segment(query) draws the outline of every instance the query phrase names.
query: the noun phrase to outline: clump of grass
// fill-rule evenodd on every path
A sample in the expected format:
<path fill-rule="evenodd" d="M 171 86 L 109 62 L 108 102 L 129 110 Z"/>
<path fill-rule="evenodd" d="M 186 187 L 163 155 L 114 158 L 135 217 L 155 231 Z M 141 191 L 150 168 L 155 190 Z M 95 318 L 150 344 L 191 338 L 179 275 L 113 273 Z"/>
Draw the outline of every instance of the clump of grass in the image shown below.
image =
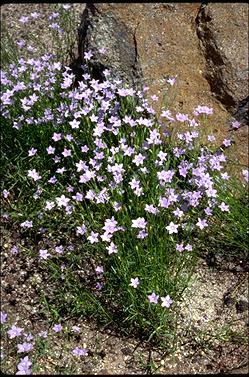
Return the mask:
<path fill-rule="evenodd" d="M 101 322 L 111 324 L 128 334 L 137 333 L 150 340 L 171 344 L 175 326 L 175 304 L 181 297 L 195 268 L 200 238 L 208 234 L 212 224 L 232 221 L 234 226 L 241 234 L 240 246 L 244 251 L 245 241 L 245 230 L 240 217 L 237 202 L 231 202 L 227 187 L 228 174 L 224 170 L 226 155 L 215 147 L 213 135 L 208 135 L 204 145 L 201 124 L 213 110 L 205 106 L 198 106 L 191 115 L 178 113 L 174 115 L 166 108 L 157 118 L 143 91 L 134 91 L 106 70 L 104 82 L 93 79 L 87 65 L 92 56 L 91 51 L 85 53 L 81 80 L 76 82 L 76 76 L 69 67 L 62 64 L 60 55 L 45 54 L 39 57 L 20 58 L 2 71 L 1 121 L 2 125 L 2 150 L 1 163 L 5 175 L 2 184 L 4 204 L 14 224 L 19 226 L 22 233 L 32 239 L 39 234 L 40 239 L 36 255 L 42 267 L 48 271 L 56 284 L 53 297 L 45 296 L 42 300 L 57 322 L 68 316 L 97 318 Z M 182 131 L 178 131 L 178 126 L 184 126 Z"/>

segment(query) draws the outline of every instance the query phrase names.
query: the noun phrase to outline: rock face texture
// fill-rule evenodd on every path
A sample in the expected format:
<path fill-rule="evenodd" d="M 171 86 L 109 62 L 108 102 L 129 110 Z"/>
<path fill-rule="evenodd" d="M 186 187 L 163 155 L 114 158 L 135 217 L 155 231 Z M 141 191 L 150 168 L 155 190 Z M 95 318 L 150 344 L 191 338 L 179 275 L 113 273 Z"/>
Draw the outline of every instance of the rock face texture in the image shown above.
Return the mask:
<path fill-rule="evenodd" d="M 111 68 L 112 72 L 133 86 L 140 86 L 142 77 L 141 67 L 138 60 L 138 56 L 134 37 L 127 27 L 125 23 L 120 20 L 116 19 L 115 15 L 111 12 L 106 12 L 102 9 L 104 4 L 87 4 L 82 17 L 82 20 L 79 31 L 80 43 L 80 55 L 83 56 L 84 52 L 90 50 L 93 52 L 94 56 L 90 63 L 92 66 L 94 76 L 100 79 L 104 77 L 103 74 L 104 69 Z M 106 51 L 104 54 L 98 51 L 104 46 Z M 118 5 L 122 8 L 122 3 Z"/>
<path fill-rule="evenodd" d="M 197 105 L 206 105 L 213 108 L 214 114 L 210 119 L 208 126 L 220 141 L 224 139 L 230 126 L 232 117 L 240 121 L 244 124 L 248 124 L 248 8 L 246 3 L 225 4 L 211 3 L 205 6 L 198 3 L 95 3 L 86 5 L 79 31 L 79 52 L 81 59 L 85 50 L 91 50 L 96 54 L 92 64 L 98 78 L 101 68 L 110 68 L 129 83 L 137 86 L 138 82 L 149 86 L 148 96 L 154 94 L 159 97 L 159 101 L 152 106 L 158 110 L 167 107 L 176 112 L 187 113 L 191 114 Z M 243 161 L 247 160 L 247 144 L 248 125 L 237 131 L 238 143 L 240 147 L 238 152 Z M 176 84 L 172 87 L 166 83 L 167 78 L 177 77 Z M 101 47 L 105 47 L 107 51 L 102 57 L 97 50 Z"/>
<path fill-rule="evenodd" d="M 206 60 L 206 66 L 205 76 L 210 84 L 211 89 L 218 99 L 228 110 L 236 113 L 240 118 L 244 118 L 248 124 L 248 113 L 246 115 L 246 106 L 248 111 L 248 4 L 244 3 L 238 4 L 223 4 L 215 3 L 208 5 L 202 10 L 199 13 L 196 21 L 197 25 L 197 34 L 201 42 L 201 48 Z"/>

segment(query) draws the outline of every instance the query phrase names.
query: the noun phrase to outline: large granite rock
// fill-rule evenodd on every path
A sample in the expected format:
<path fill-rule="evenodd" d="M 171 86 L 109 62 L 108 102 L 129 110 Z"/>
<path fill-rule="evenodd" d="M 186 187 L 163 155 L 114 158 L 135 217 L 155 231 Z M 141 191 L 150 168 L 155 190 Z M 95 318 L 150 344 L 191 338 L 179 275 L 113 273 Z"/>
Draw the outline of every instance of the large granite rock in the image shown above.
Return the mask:
<path fill-rule="evenodd" d="M 84 12 L 79 30 L 79 46 L 80 56 L 84 56 L 84 52 L 91 50 L 94 56 L 89 63 L 92 67 L 93 72 L 92 73 L 95 78 L 100 79 L 104 78 L 103 72 L 106 68 L 111 70 L 114 74 L 128 83 L 132 86 L 141 87 L 142 71 L 138 59 L 136 44 L 134 41 L 134 37 L 127 27 L 125 23 L 120 20 L 116 19 L 115 15 L 111 12 L 105 11 L 102 9 L 104 4 L 87 4 Z M 105 47 L 105 53 L 100 53 L 99 49 Z M 118 5 L 121 9 L 123 5 L 122 3 Z"/>
<path fill-rule="evenodd" d="M 86 5 L 79 31 L 79 54 L 81 60 L 85 50 L 91 50 L 97 54 L 92 63 L 98 77 L 102 68 L 110 68 L 129 83 L 136 84 L 138 81 L 149 86 L 148 96 L 155 94 L 159 97 L 159 101 L 152 106 L 159 111 L 163 107 L 167 107 L 176 112 L 187 113 L 192 113 L 194 108 L 199 105 L 206 105 L 213 108 L 214 112 L 208 123 L 209 131 L 215 133 L 218 142 L 222 142 L 230 126 L 232 115 L 244 124 L 248 122 L 247 108 L 248 104 L 247 91 L 248 78 L 247 74 L 248 48 L 248 4 L 209 4 L 205 7 L 199 3 L 95 3 Z M 240 160 L 247 161 L 248 149 L 246 138 L 248 127 L 238 132 L 238 148 L 236 152 Z M 171 88 L 166 82 L 166 78 L 177 76 L 176 85 Z M 97 51 L 99 47 L 107 47 L 107 53 L 101 57 Z"/>
<path fill-rule="evenodd" d="M 248 123 L 248 25 L 248 4 L 244 3 L 219 3 L 210 3 L 199 12 L 197 19 L 197 34 L 200 39 L 202 50 L 206 59 L 206 68 L 205 75 L 210 84 L 211 90 L 229 111 L 233 112 L 237 118 Z"/>

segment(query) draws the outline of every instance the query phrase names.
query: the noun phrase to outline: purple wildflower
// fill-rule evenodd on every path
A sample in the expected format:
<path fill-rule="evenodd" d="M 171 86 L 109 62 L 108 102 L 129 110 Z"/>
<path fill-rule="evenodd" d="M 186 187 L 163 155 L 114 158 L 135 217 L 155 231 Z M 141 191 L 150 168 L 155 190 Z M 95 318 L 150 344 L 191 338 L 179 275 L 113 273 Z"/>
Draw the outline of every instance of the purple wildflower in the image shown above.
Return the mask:
<path fill-rule="evenodd" d="M 87 237 L 87 238 L 90 242 L 91 244 L 99 242 L 98 238 L 99 234 L 100 233 L 95 233 L 92 231 L 90 235 L 90 236 Z"/>
<path fill-rule="evenodd" d="M 39 252 L 40 259 L 45 259 L 45 260 L 51 255 L 49 254 L 47 249 L 40 249 Z"/>
<path fill-rule="evenodd" d="M 72 331 L 75 333 L 80 333 L 81 330 L 79 326 L 72 326 Z"/>
<path fill-rule="evenodd" d="M 168 294 L 166 297 L 161 297 L 162 302 L 161 306 L 164 307 L 169 308 L 170 306 L 173 302 L 173 301 Z"/>
<path fill-rule="evenodd" d="M 17 365 L 18 371 L 16 374 L 17 375 L 28 375 L 32 374 L 32 372 L 30 368 L 32 364 L 28 357 L 28 356 L 23 357 L 25 358 L 21 358 L 21 360 L 19 364 Z"/>
<path fill-rule="evenodd" d="M 36 181 L 42 178 L 36 170 L 37 169 L 32 169 L 34 170 L 28 170 L 28 177 L 30 177 L 34 179 L 34 181 Z"/>
<path fill-rule="evenodd" d="M 159 295 L 156 295 L 155 292 L 152 292 L 152 294 L 147 296 L 150 303 L 154 303 L 156 304 L 158 303 Z"/>
<path fill-rule="evenodd" d="M 135 228 L 139 228 L 144 229 L 146 227 L 147 223 L 144 218 L 139 217 L 139 218 L 132 220 L 132 224 L 131 227 Z"/>
<path fill-rule="evenodd" d="M 129 285 L 133 287 L 133 288 L 137 288 L 137 287 L 140 283 L 139 279 L 138 278 L 137 276 L 136 278 L 132 278 L 130 279 L 131 283 Z"/>
<path fill-rule="evenodd" d="M 178 233 L 178 230 L 179 224 L 174 224 L 173 222 L 169 222 L 171 223 L 167 226 L 166 227 L 167 231 L 168 229 L 169 234 Z"/>
<path fill-rule="evenodd" d="M 7 313 L 1 311 L 0 314 L 0 323 L 3 324 L 7 321 L 7 315 L 8 317 Z"/>
<path fill-rule="evenodd" d="M 27 220 L 20 224 L 21 227 L 28 228 L 32 228 L 33 227 L 33 223 L 31 219 L 31 221 Z"/>
<path fill-rule="evenodd" d="M 62 325 L 60 324 L 55 324 L 52 329 L 56 332 L 58 333 L 58 332 L 62 331 Z"/>
<path fill-rule="evenodd" d="M 33 349 L 33 344 L 31 343 L 23 342 L 25 343 L 17 344 L 18 349 L 17 352 L 17 353 L 26 352 L 28 352 Z"/>
<path fill-rule="evenodd" d="M 225 139 L 223 140 L 223 144 L 226 148 L 227 147 L 231 146 L 231 140 L 229 139 Z"/>
<path fill-rule="evenodd" d="M 10 339 L 12 339 L 18 336 L 20 336 L 23 330 L 23 328 L 20 328 L 15 325 L 11 325 L 13 326 L 10 328 L 11 329 L 7 331 L 8 334 Z"/>
<path fill-rule="evenodd" d="M 174 85 L 176 81 L 176 77 L 171 77 L 173 78 L 169 78 L 165 81 L 168 83 L 172 86 Z"/>
<path fill-rule="evenodd" d="M 88 350 L 84 348 L 82 348 L 76 347 L 72 352 L 74 356 L 87 356 L 88 354 Z"/>
<path fill-rule="evenodd" d="M 33 148 L 31 148 L 28 152 L 28 156 L 30 157 L 35 155 L 37 153 L 37 149 Z"/>
<path fill-rule="evenodd" d="M 176 244 L 176 250 L 180 252 L 183 252 L 185 248 L 184 247 L 183 243 L 179 244 Z"/>
<path fill-rule="evenodd" d="M 115 245 L 112 241 L 109 246 L 106 247 L 107 250 L 109 255 L 115 253 L 119 252 L 118 251 L 118 249 L 116 245 Z"/>
<path fill-rule="evenodd" d="M 196 224 L 201 230 L 208 226 L 207 221 L 206 219 L 202 219 L 198 218 L 198 222 Z"/>
<path fill-rule="evenodd" d="M 244 169 L 243 171 L 242 169 L 242 173 L 246 182 L 248 183 L 249 181 L 249 170 Z"/>
<path fill-rule="evenodd" d="M 95 269 L 96 273 L 100 274 L 104 272 L 104 270 L 103 266 L 97 266 Z"/>
<path fill-rule="evenodd" d="M 233 121 L 231 125 L 232 125 L 232 128 L 237 129 L 241 126 L 241 123 L 237 121 Z"/>
<path fill-rule="evenodd" d="M 229 205 L 227 205 L 223 202 L 219 205 L 219 209 L 220 208 L 222 212 L 229 212 Z"/>

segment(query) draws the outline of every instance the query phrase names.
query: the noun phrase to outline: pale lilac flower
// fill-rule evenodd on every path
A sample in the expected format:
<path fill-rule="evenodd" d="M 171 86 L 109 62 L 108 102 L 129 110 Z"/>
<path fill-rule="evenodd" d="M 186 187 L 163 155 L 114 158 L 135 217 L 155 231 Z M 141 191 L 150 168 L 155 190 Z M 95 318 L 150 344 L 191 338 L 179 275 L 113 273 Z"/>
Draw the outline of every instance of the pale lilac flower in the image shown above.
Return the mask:
<path fill-rule="evenodd" d="M 80 121 L 78 121 L 75 119 L 72 121 L 68 123 L 71 125 L 72 129 L 78 129 L 80 124 Z"/>
<path fill-rule="evenodd" d="M 211 142 L 215 141 L 216 139 L 214 135 L 208 135 L 208 141 Z"/>
<path fill-rule="evenodd" d="M 49 148 L 46 148 L 48 154 L 54 154 L 55 150 L 55 148 L 51 146 L 47 147 Z"/>
<path fill-rule="evenodd" d="M 143 239 L 147 237 L 148 236 L 148 232 L 143 229 L 141 230 L 140 230 L 137 236 L 138 239 Z"/>
<path fill-rule="evenodd" d="M 33 345 L 34 344 L 25 342 L 21 344 L 17 344 L 18 349 L 17 352 L 18 353 L 24 352 L 28 352 L 33 349 Z"/>
<path fill-rule="evenodd" d="M 20 40 L 16 42 L 19 48 L 20 47 L 21 48 L 25 46 L 26 42 L 24 40 Z"/>
<path fill-rule="evenodd" d="M 104 225 L 102 229 L 104 230 L 108 233 L 113 233 L 117 231 L 118 229 L 117 227 L 118 223 L 113 216 L 111 219 L 106 219 Z"/>
<path fill-rule="evenodd" d="M 133 160 L 132 160 L 136 166 L 143 165 L 143 163 L 146 158 L 147 157 L 143 156 L 140 152 L 138 155 L 135 155 Z"/>
<path fill-rule="evenodd" d="M 106 251 L 107 250 L 109 255 L 115 253 L 119 252 L 118 251 L 118 249 L 116 245 L 112 242 L 111 242 L 109 246 L 106 247 Z"/>
<path fill-rule="evenodd" d="M 184 212 L 178 208 L 177 209 L 173 211 L 173 213 L 176 217 L 181 218 L 184 214 Z"/>
<path fill-rule="evenodd" d="M 55 203 L 52 201 L 46 201 L 45 210 L 50 210 L 55 207 Z"/>
<path fill-rule="evenodd" d="M 171 77 L 173 78 L 169 78 L 165 81 L 168 83 L 172 86 L 174 85 L 176 81 L 176 77 Z"/>
<path fill-rule="evenodd" d="M 210 207 L 206 207 L 204 210 L 207 216 L 211 216 L 212 214 L 212 209 Z"/>
<path fill-rule="evenodd" d="M 229 139 L 225 139 L 223 140 L 223 144 L 226 148 L 227 147 L 231 146 L 231 140 Z"/>
<path fill-rule="evenodd" d="M 85 60 L 90 60 L 93 55 L 92 51 L 87 51 L 89 52 L 84 52 L 84 56 Z"/>
<path fill-rule="evenodd" d="M 34 337 L 33 336 L 30 332 L 27 336 L 26 334 L 26 337 L 25 337 L 27 341 L 29 341 L 33 340 Z"/>
<path fill-rule="evenodd" d="M 60 196 L 62 197 L 57 197 L 56 200 L 59 207 L 63 206 L 66 207 L 67 207 L 68 203 L 69 203 L 70 199 L 65 197 L 64 193 L 63 195 Z"/>
<path fill-rule="evenodd" d="M 185 250 L 190 251 L 194 250 L 193 249 L 192 245 L 188 244 L 185 246 Z"/>
<path fill-rule="evenodd" d="M 62 325 L 60 324 L 55 324 L 52 329 L 56 332 L 58 332 L 62 331 Z"/>
<path fill-rule="evenodd" d="M 7 313 L 1 311 L 0 314 L 0 323 L 3 324 L 7 321 L 7 317 L 8 317 Z"/>
<path fill-rule="evenodd" d="M 5 189 L 4 188 L 3 193 L 4 198 L 7 198 L 9 196 L 10 192 Z"/>
<path fill-rule="evenodd" d="M 70 149 L 64 148 L 63 152 L 62 153 L 64 157 L 70 157 L 72 152 Z"/>
<path fill-rule="evenodd" d="M 82 348 L 76 347 L 72 352 L 74 356 L 87 356 L 88 354 L 88 350 L 84 348 Z"/>
<path fill-rule="evenodd" d="M 62 4 L 62 7 L 66 10 L 70 9 L 71 7 L 71 5 L 67 4 Z"/>
<path fill-rule="evenodd" d="M 61 254 L 64 252 L 64 247 L 61 245 L 57 246 L 55 248 L 56 253 Z"/>
<path fill-rule="evenodd" d="M 48 336 L 48 332 L 46 331 L 41 331 L 38 335 L 43 338 L 47 338 Z"/>
<path fill-rule="evenodd" d="M 206 219 L 202 219 L 198 218 L 198 222 L 196 224 L 201 230 L 208 226 Z"/>
<path fill-rule="evenodd" d="M 223 202 L 219 205 L 219 209 L 220 208 L 222 212 L 229 212 L 229 205 L 227 205 Z"/>
<path fill-rule="evenodd" d="M 82 146 L 81 147 L 81 152 L 85 153 L 89 151 L 89 147 L 86 145 Z"/>
<path fill-rule="evenodd" d="M 12 339 L 21 335 L 23 331 L 23 328 L 20 328 L 15 325 L 11 325 L 13 326 L 10 328 L 11 329 L 7 331 L 8 334 L 10 339 Z"/>
<path fill-rule="evenodd" d="M 227 180 L 229 180 L 230 177 L 227 172 L 223 172 L 225 173 L 221 173 L 221 175 L 222 179 Z"/>
<path fill-rule="evenodd" d="M 190 119 L 188 119 L 188 114 L 177 113 L 176 115 L 176 119 L 181 122 L 184 122 Z"/>
<path fill-rule="evenodd" d="M 28 228 L 32 228 L 33 226 L 33 221 L 31 220 L 32 221 L 27 220 L 20 224 L 21 227 Z"/>
<path fill-rule="evenodd" d="M 104 270 L 103 266 L 97 266 L 95 269 L 96 273 L 100 274 L 104 272 Z"/>
<path fill-rule="evenodd" d="M 14 245 L 10 250 L 10 253 L 13 255 L 15 255 L 19 253 L 19 251 L 20 251 L 18 246 Z"/>
<path fill-rule="evenodd" d="M 147 223 L 144 218 L 139 217 L 139 218 L 132 220 L 132 224 L 131 227 L 135 228 L 139 228 L 144 229 L 146 227 Z"/>
<path fill-rule="evenodd" d="M 91 244 L 99 242 L 98 235 L 99 237 L 99 233 L 95 233 L 92 231 L 90 235 L 90 236 L 87 237 L 87 238 L 90 242 Z"/>
<path fill-rule="evenodd" d="M 154 95 L 152 95 L 151 98 L 153 101 L 158 101 L 158 96 Z"/>
<path fill-rule="evenodd" d="M 19 20 L 22 24 L 23 22 L 23 24 L 28 22 L 29 18 L 29 17 L 26 16 L 22 16 Z"/>
<path fill-rule="evenodd" d="M 170 110 L 164 110 L 163 112 L 162 110 L 161 116 L 167 118 L 169 120 L 174 122 L 176 120 L 172 117 L 171 112 Z"/>
<path fill-rule="evenodd" d="M 176 244 L 176 250 L 180 252 L 183 252 L 185 248 L 184 247 L 183 243 L 179 244 Z"/>
<path fill-rule="evenodd" d="M 101 282 L 97 282 L 95 286 L 97 290 L 98 289 L 99 290 L 103 288 L 104 284 Z"/>
<path fill-rule="evenodd" d="M 246 182 L 248 183 L 249 181 L 249 170 L 245 169 L 241 171 L 243 172 L 242 173 Z"/>
<path fill-rule="evenodd" d="M 137 276 L 136 278 L 132 278 L 130 279 L 131 283 L 129 285 L 133 287 L 133 288 L 137 288 L 137 287 L 140 283 L 139 279 L 138 278 Z"/>
<path fill-rule="evenodd" d="M 31 148 L 28 152 L 28 156 L 30 157 L 35 155 L 37 153 L 37 149 L 33 148 Z"/>
<path fill-rule="evenodd" d="M 140 184 L 140 181 L 135 178 L 133 178 L 129 183 L 130 186 L 133 190 L 139 188 Z"/>
<path fill-rule="evenodd" d="M 178 233 L 178 230 L 179 224 L 174 224 L 173 222 L 169 222 L 171 223 L 167 226 L 166 227 L 167 231 L 168 229 L 169 234 Z"/>
<path fill-rule="evenodd" d="M 173 302 L 173 301 L 168 294 L 166 297 L 161 297 L 162 302 L 161 306 L 164 307 L 169 308 Z"/>
<path fill-rule="evenodd" d="M 197 116 L 201 114 L 203 114 L 212 115 L 213 113 L 213 108 L 210 108 L 206 106 L 202 106 L 198 105 L 194 110 L 193 114 Z"/>
<path fill-rule="evenodd" d="M 159 211 L 155 206 L 151 204 L 151 205 L 146 204 L 145 207 L 145 211 L 149 212 L 150 213 L 155 214 L 159 213 Z"/>
<path fill-rule="evenodd" d="M 152 292 L 152 294 L 147 296 L 150 303 L 154 303 L 156 304 L 158 303 L 159 295 L 156 295 L 155 292 Z"/>
<path fill-rule="evenodd" d="M 117 212 L 120 210 L 121 210 L 122 207 L 122 203 L 114 201 L 116 202 L 113 203 L 113 207 L 116 213 Z"/>
<path fill-rule="evenodd" d="M 84 235 L 86 233 L 86 229 L 87 230 L 85 225 L 84 224 L 81 226 L 77 226 L 76 230 L 76 234 L 79 235 Z"/>
<path fill-rule="evenodd" d="M 19 364 L 17 365 L 18 371 L 16 374 L 17 375 L 31 375 L 32 373 L 31 369 L 30 368 L 32 364 L 28 357 L 28 356 L 23 357 L 25 358 L 21 358 L 21 360 Z"/>
<path fill-rule="evenodd" d="M 98 50 L 100 54 L 104 54 L 106 52 L 106 48 L 104 47 L 100 48 Z"/>
<path fill-rule="evenodd" d="M 83 195 L 81 193 L 77 192 L 75 196 L 72 196 L 73 200 L 74 198 L 75 200 L 80 202 L 83 201 Z"/>
<path fill-rule="evenodd" d="M 80 333 L 81 329 L 79 326 L 72 326 L 72 331 L 75 333 Z"/>
<path fill-rule="evenodd" d="M 54 176 L 50 178 L 49 177 L 48 183 L 56 184 L 55 183 L 57 182 L 57 178 Z"/>
<path fill-rule="evenodd" d="M 160 181 L 165 183 L 167 182 L 171 182 L 173 177 L 175 173 L 173 170 L 163 170 L 159 172 L 157 172 L 157 176 Z"/>
<path fill-rule="evenodd" d="M 40 180 L 42 178 L 36 170 L 37 169 L 32 169 L 34 170 L 28 170 L 28 177 L 30 177 L 34 179 L 34 181 Z"/>
<path fill-rule="evenodd" d="M 54 133 L 52 137 L 53 140 L 56 141 L 57 141 L 61 140 L 62 136 L 62 134 L 60 133 Z"/>
<path fill-rule="evenodd" d="M 49 254 L 47 249 L 40 249 L 39 252 L 40 259 L 45 259 L 45 260 L 51 255 Z"/>
<path fill-rule="evenodd" d="M 37 19 L 40 15 L 40 14 L 36 12 L 33 12 L 30 14 L 32 18 Z"/>
<path fill-rule="evenodd" d="M 237 121 L 233 121 L 231 125 L 232 125 L 232 128 L 237 129 L 241 126 L 241 123 Z"/>

